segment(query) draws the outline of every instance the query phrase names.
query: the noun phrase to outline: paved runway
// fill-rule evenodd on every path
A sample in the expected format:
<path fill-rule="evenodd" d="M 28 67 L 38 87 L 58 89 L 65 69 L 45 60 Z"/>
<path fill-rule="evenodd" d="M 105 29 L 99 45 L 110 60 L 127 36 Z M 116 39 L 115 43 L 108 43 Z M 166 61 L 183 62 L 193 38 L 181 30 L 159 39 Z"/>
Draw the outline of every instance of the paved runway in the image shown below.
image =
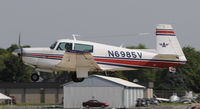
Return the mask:
<path fill-rule="evenodd" d="M 154 105 L 147 107 L 140 107 L 126 108 L 127 109 L 191 109 L 192 106 L 199 105 L 197 104 L 193 104 L 191 105 L 173 105 L 175 106 L 169 105 L 164 105 L 152 106 Z M 62 106 L 58 105 L 44 106 L 34 106 L 36 105 L 32 106 L 27 105 L 25 106 L 16 106 L 18 105 L 10 106 L 1 106 L 0 104 L 0 109 L 63 109 Z M 118 108 L 103 108 L 106 109 L 120 109 Z M 70 108 L 73 109 L 86 109 L 84 108 Z M 88 108 L 91 109 L 103 109 L 101 108 Z M 70 109 L 69 107 L 68 109 Z"/>

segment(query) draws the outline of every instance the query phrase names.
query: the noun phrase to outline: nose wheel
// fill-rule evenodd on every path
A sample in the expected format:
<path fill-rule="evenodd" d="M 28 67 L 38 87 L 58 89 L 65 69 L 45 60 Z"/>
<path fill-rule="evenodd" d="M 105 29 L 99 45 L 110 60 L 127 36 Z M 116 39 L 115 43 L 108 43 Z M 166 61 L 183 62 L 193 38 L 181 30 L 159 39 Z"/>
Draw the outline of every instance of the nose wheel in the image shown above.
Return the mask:
<path fill-rule="evenodd" d="M 35 82 L 39 80 L 39 75 L 37 73 L 33 73 L 31 76 L 31 80 Z"/>

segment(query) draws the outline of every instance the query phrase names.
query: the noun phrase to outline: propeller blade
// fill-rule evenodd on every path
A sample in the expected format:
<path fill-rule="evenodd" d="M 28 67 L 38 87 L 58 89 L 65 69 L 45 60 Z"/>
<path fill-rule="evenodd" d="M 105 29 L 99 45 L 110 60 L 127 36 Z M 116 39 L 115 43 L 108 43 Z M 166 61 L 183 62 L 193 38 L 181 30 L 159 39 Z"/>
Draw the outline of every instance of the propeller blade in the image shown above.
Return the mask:
<path fill-rule="evenodd" d="M 20 42 L 21 32 L 19 34 L 18 41 L 18 45 L 20 48 Z"/>
<path fill-rule="evenodd" d="M 20 51 L 20 52 L 19 56 L 21 61 L 22 61 L 23 51 L 23 49 L 21 45 L 21 31 L 19 34 L 18 44 Z"/>

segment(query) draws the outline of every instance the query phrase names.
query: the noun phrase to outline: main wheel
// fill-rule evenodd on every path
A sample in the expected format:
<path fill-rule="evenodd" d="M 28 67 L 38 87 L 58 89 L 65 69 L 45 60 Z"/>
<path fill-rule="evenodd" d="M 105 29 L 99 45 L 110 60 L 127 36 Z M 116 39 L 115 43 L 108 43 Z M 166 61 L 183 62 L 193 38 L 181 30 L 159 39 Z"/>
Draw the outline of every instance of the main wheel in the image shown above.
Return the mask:
<path fill-rule="evenodd" d="M 76 73 L 73 73 L 71 77 L 74 82 L 81 82 L 85 79 L 83 78 L 77 78 Z"/>
<path fill-rule="evenodd" d="M 39 80 L 39 75 L 37 73 L 33 73 L 31 76 L 31 80 L 35 82 Z"/>

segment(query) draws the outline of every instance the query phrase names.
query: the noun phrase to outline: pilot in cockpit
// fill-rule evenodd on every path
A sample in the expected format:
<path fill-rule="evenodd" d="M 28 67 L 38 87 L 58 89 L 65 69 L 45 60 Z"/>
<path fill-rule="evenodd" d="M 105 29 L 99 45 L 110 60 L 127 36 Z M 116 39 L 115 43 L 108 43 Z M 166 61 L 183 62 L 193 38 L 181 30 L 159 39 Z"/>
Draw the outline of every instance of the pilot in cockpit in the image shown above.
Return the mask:
<path fill-rule="evenodd" d="M 72 49 L 72 43 L 67 43 L 65 44 L 66 52 L 70 52 Z"/>

